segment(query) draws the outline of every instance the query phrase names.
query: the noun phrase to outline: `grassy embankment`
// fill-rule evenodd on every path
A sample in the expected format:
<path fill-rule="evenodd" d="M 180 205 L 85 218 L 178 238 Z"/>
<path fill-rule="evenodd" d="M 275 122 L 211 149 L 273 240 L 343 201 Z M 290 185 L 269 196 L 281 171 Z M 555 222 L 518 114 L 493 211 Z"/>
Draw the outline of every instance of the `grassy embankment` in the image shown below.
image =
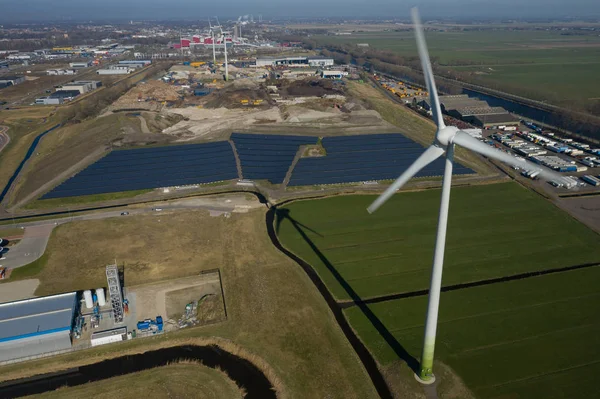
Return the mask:
<path fill-rule="evenodd" d="M 148 215 L 69 223 L 55 228 L 48 246 L 46 264 L 36 276 L 42 282 L 36 294 L 40 295 L 105 285 L 104 267 L 116 258 L 120 265 L 124 265 L 126 286 L 197 274 L 203 270 L 221 268 L 228 318 L 226 322 L 204 327 L 189 329 L 150 339 L 137 340 L 28 363 L 25 369 L 22 364 L 0 368 L 0 379 L 8 379 L 71 367 L 130 352 L 140 352 L 155 348 L 218 337 L 242 348 L 263 362 L 279 380 L 277 386 L 283 397 L 373 398 L 377 395 L 366 373 L 318 292 L 301 269 L 272 246 L 266 231 L 264 209 L 245 214 L 232 214 L 230 218 L 211 217 L 204 211 L 168 212 Z M 133 377 L 123 377 L 127 381 L 133 381 Z"/>
<path fill-rule="evenodd" d="M 224 373 L 218 370 L 212 369 L 193 362 L 182 362 L 139 372 L 129 375 L 117 377 L 80 386 L 60 389 L 53 392 L 32 396 L 32 398 L 46 398 L 77 399 L 86 397 L 103 398 L 109 399 L 117 397 L 124 398 L 163 398 L 167 397 L 180 398 L 243 398 L 243 393 L 231 379 Z"/>
<path fill-rule="evenodd" d="M 506 282 L 443 293 L 438 339 L 438 360 L 454 369 L 470 389 L 482 397 L 514 396 L 529 397 L 543 383 L 545 393 L 582 398 L 594 390 L 600 344 L 595 316 L 600 309 L 600 290 L 594 282 L 600 275 L 600 268 L 594 267 L 510 282 Z M 439 202 L 439 190 L 397 194 L 375 214 L 369 216 L 365 209 L 375 196 L 347 196 L 308 201 L 298 201 L 286 206 L 289 217 L 294 219 L 317 250 L 311 247 L 288 219 L 282 218 L 278 234 L 285 245 L 313 266 L 337 298 L 347 300 L 356 295 L 364 299 L 389 294 L 424 290 L 428 288 Z M 513 183 L 454 189 L 452 193 L 443 286 L 465 283 L 575 265 L 600 263 L 599 236 L 543 199 Z M 420 295 L 412 298 L 389 301 L 369 306 L 372 315 L 355 306 L 345 310 L 351 323 L 393 381 L 404 375 L 407 380 L 412 372 L 399 357 L 414 365 L 420 353 L 427 295 Z M 451 376 L 443 364 L 438 364 L 436 372 L 444 371 L 446 383 Z M 576 386 L 571 393 L 569 380 Z"/>

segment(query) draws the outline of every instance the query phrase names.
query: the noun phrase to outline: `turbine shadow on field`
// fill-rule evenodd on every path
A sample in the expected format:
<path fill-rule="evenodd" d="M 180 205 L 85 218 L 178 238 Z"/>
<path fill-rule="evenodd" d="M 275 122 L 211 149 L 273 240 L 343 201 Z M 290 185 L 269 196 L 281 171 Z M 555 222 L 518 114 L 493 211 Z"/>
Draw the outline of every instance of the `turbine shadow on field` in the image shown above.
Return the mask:
<path fill-rule="evenodd" d="M 289 209 L 283 208 L 275 208 L 276 228 L 278 234 L 281 223 L 284 219 L 288 220 L 304 240 L 332 274 L 362 312 L 376 329 L 389 346 L 393 349 L 397 356 L 405 362 L 415 373 L 419 371 L 419 363 L 416 358 L 409 354 L 406 350 L 396 339 L 351 286 L 343 277 L 320 250 L 312 240 L 306 234 L 305 229 L 323 237 L 322 235 L 300 223 L 291 217 Z"/>

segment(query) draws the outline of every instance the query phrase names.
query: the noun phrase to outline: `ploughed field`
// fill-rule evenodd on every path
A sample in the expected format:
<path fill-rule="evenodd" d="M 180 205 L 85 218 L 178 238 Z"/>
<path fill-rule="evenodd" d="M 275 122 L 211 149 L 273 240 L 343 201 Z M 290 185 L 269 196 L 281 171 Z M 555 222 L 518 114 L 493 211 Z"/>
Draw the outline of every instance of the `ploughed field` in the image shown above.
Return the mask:
<path fill-rule="evenodd" d="M 520 279 L 453 289 L 442 293 L 436 352 L 436 360 L 449 365 L 476 395 L 482 398 L 531 397 L 558 398 L 590 398 L 598 391 L 594 379 L 600 370 L 600 322 L 596 319 L 600 309 L 600 265 L 600 236 L 535 194 L 513 183 L 452 188 L 443 287 L 578 265 L 584 267 Z M 284 245 L 313 266 L 338 300 L 378 297 L 396 293 L 414 293 L 401 299 L 389 299 L 363 306 L 348 306 L 344 311 L 351 324 L 379 362 L 386 367 L 406 361 L 414 366 L 420 355 L 426 310 L 429 281 L 440 197 L 440 190 L 397 194 L 372 216 L 365 209 L 376 196 L 344 196 L 293 202 L 279 210 L 276 225 L 280 239 Z"/>

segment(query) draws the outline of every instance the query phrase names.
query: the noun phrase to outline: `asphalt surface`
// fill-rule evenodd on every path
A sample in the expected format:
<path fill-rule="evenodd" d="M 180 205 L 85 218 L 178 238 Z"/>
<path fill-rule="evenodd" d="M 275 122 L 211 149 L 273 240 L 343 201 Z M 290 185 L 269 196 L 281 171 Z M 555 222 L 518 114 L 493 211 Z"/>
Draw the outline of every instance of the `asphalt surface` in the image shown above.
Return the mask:
<path fill-rule="evenodd" d="M 229 212 L 243 212 L 248 209 L 264 206 L 255 200 L 248 200 L 243 196 L 233 196 L 229 198 L 220 198 L 176 200 L 168 203 L 138 208 L 115 210 L 79 215 L 67 216 L 60 218 L 31 222 L 17 223 L 12 227 L 19 227 L 24 229 L 24 237 L 20 242 L 13 246 L 3 249 L 0 259 L 0 265 L 12 269 L 26 265 L 40 258 L 44 252 L 53 229 L 58 225 L 74 221 L 91 220 L 96 220 L 114 217 L 127 217 L 144 214 L 164 214 L 168 215 L 168 211 L 179 210 L 204 209 L 209 211 L 212 216 L 217 216 Z"/>

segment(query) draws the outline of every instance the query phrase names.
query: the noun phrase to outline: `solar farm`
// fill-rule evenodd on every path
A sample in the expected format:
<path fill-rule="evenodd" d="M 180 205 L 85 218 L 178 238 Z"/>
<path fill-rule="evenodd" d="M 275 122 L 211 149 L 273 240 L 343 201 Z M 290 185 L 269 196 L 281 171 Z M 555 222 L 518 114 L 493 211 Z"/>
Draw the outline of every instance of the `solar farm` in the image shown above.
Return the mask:
<path fill-rule="evenodd" d="M 305 136 L 265 135 L 232 133 L 231 139 L 234 143 L 241 162 L 244 178 L 248 179 L 263 180 L 267 180 L 274 184 L 279 184 L 283 182 L 286 175 L 298 150 L 300 145 L 316 144 L 318 137 Z"/>
<path fill-rule="evenodd" d="M 535 194 L 513 183 L 455 188 L 452 194 L 441 309 L 438 333 L 438 359 L 453 368 L 477 396 L 494 398 L 507 397 L 556 397 L 589 398 L 596 390 L 595 382 L 599 343 L 597 318 L 600 290 L 595 282 L 600 276 L 600 251 L 597 234 Z M 397 194 L 376 213 L 369 216 L 365 209 L 375 196 L 346 196 L 289 203 L 277 221 L 278 235 L 284 245 L 313 266 L 335 297 L 341 301 L 375 298 L 380 302 L 368 305 L 368 309 L 350 305 L 344 311 L 354 328 L 381 364 L 392 365 L 401 360 L 403 347 L 414 360 L 420 356 L 440 190 Z M 552 388 L 544 386 L 552 379 Z M 543 389 L 544 395 L 537 395 L 538 389 Z"/>
<path fill-rule="evenodd" d="M 301 158 L 295 168 L 289 186 L 295 186 L 325 184 L 349 183 L 373 180 L 391 180 L 396 178 L 424 151 L 422 146 L 400 134 L 379 134 L 375 135 L 343 136 L 337 137 L 324 137 L 321 143 L 327 155 L 323 157 Z M 444 160 L 439 159 L 420 172 L 415 177 L 426 177 L 439 176 L 443 174 Z M 467 174 L 475 172 L 457 163 L 454 169 L 454 174 Z"/>
<path fill-rule="evenodd" d="M 46 194 L 41 199 L 48 199 L 101 194 L 137 190 L 211 183 L 239 179 L 266 180 L 273 184 L 282 184 L 301 146 L 317 144 L 319 138 L 314 136 L 299 136 L 233 133 L 229 141 L 223 141 L 200 144 L 178 145 L 113 151 Z M 379 134 L 323 138 L 321 143 L 326 152 L 326 156 L 301 158 L 291 173 L 290 185 L 295 186 L 323 184 L 334 184 L 393 179 L 423 151 L 423 147 L 400 134 Z M 422 171 L 417 177 L 440 176 L 443 169 L 443 160 L 439 160 Z M 457 163 L 454 174 L 468 174 L 474 171 Z M 242 176 L 238 175 L 234 152 L 239 156 Z"/>
<path fill-rule="evenodd" d="M 225 141 L 212 143 L 172 146 L 113 151 L 103 158 L 85 169 L 72 178 L 66 181 L 42 197 L 44 199 L 79 196 L 87 195 L 185 185 L 208 183 L 238 178 L 234 155 L 230 144 Z"/>

